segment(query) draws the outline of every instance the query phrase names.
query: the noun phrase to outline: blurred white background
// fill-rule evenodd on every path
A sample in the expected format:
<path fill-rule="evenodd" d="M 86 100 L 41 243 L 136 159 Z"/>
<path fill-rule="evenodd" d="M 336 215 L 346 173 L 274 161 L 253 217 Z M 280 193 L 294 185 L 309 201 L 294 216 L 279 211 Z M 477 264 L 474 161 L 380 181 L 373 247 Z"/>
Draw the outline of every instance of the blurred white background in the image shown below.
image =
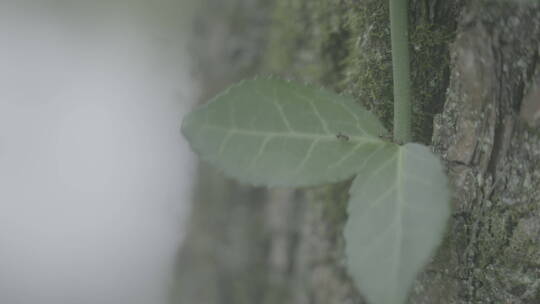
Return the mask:
<path fill-rule="evenodd" d="M 181 0 L 159 0 L 155 1 L 119 0 L 102 1 L 0 0 L 0 304 L 77 304 L 81 303 L 120 304 L 165 304 L 174 257 L 182 237 L 182 223 L 186 213 L 194 171 L 194 161 L 179 132 L 182 115 L 195 99 L 196 90 L 189 74 L 189 63 L 182 44 L 182 27 L 187 24 L 187 10 Z"/>

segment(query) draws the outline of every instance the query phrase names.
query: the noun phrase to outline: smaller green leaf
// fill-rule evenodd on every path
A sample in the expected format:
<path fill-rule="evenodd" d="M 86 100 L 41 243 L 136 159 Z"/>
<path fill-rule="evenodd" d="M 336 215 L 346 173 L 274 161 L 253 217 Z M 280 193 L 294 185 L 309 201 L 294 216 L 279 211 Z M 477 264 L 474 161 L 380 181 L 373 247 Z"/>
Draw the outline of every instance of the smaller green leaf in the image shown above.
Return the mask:
<path fill-rule="evenodd" d="M 349 272 L 357 283 L 360 290 L 371 304 L 400 304 L 405 302 L 409 290 L 416 276 L 441 241 L 447 221 L 450 215 L 448 182 L 439 159 L 425 146 L 417 144 L 407 144 L 403 146 L 391 145 L 379 153 L 365 165 L 355 179 L 350 190 L 350 199 L 348 209 L 349 218 L 344 231 Z"/>
<path fill-rule="evenodd" d="M 359 169 L 364 159 L 376 154 L 386 144 L 378 137 L 388 134 L 376 117 L 350 98 L 321 89 L 272 78 L 262 78 L 243 82 L 230 88 L 205 105 L 195 110 L 184 119 L 182 131 L 196 153 L 204 160 L 223 170 L 225 174 L 247 183 L 258 185 L 298 187 L 334 182 L 352 177 Z"/>

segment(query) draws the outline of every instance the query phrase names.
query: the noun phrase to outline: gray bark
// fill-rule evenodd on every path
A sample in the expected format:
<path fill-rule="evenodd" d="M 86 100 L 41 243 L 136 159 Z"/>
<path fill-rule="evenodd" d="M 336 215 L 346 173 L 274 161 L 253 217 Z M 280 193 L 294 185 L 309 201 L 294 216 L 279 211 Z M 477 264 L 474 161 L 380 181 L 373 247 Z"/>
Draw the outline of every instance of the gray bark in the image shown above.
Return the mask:
<path fill-rule="evenodd" d="M 533 2 L 491 1 L 410 1 L 413 43 L 413 70 L 416 98 L 421 101 L 416 109 L 416 140 L 430 142 L 446 164 L 454 193 L 453 214 L 443 244 L 417 280 L 411 293 L 410 303 L 540 303 L 540 131 L 540 5 Z M 364 303 L 347 274 L 344 265 L 342 230 L 345 219 L 348 182 L 307 191 L 254 189 L 240 186 L 203 166 L 187 239 L 180 251 L 173 303 L 197 304 L 280 303 Z M 258 20 L 243 18 L 244 26 L 258 25 L 259 29 L 233 35 L 245 49 L 247 67 L 233 74 L 243 77 L 258 69 L 318 82 L 332 88 L 357 96 L 384 119 L 388 116 L 384 100 L 391 89 L 385 75 L 389 74 L 387 37 L 383 1 L 339 1 L 277 0 L 273 15 L 274 23 L 268 32 L 263 16 L 270 16 L 268 2 L 242 0 L 260 16 Z M 443 43 L 420 39 L 426 27 L 428 36 L 447 35 Z M 227 60 L 226 51 L 217 56 Z M 375 27 L 383 30 L 379 33 L 373 33 Z"/>
<path fill-rule="evenodd" d="M 449 229 L 447 244 L 440 251 L 440 263 L 435 264 L 441 284 L 429 279 L 425 280 L 431 288 L 425 288 L 428 295 L 430 289 L 443 294 L 446 299 L 443 303 L 540 303 L 539 293 L 540 213 L 538 194 L 540 187 L 540 139 L 538 131 L 526 125 L 539 109 L 540 101 L 534 92 L 537 82 L 540 35 L 540 13 L 538 5 L 520 5 L 507 2 L 480 1 L 471 3 L 463 10 L 456 40 L 451 46 L 452 62 L 451 80 L 443 114 L 437 117 L 434 144 L 447 163 L 455 194 L 453 202 L 454 216 Z M 419 297 L 427 299 L 417 303 L 432 303 L 428 297 Z"/>

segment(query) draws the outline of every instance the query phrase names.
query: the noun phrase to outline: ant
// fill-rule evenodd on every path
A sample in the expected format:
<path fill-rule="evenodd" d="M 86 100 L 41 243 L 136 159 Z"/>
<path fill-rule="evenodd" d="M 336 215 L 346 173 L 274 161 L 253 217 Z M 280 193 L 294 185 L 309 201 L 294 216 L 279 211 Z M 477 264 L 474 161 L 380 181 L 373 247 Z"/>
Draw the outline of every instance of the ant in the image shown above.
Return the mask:
<path fill-rule="evenodd" d="M 350 137 L 340 132 L 339 131 L 337 135 L 336 133 L 336 138 L 343 141 L 349 141 L 350 139 Z"/>

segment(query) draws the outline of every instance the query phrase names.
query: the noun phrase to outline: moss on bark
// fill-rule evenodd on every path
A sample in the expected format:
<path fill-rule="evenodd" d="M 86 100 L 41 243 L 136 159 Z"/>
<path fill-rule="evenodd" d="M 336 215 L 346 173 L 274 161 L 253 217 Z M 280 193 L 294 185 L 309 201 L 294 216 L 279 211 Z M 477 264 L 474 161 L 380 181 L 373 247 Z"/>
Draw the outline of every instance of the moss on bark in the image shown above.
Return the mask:
<path fill-rule="evenodd" d="M 392 73 L 388 11 L 388 1 L 373 0 L 361 1 L 348 0 L 330 1 L 280 0 L 276 5 L 270 39 L 263 66 L 265 72 L 272 73 L 316 83 L 337 91 L 357 97 L 358 101 L 374 111 L 391 130 L 392 123 Z M 414 126 L 415 140 L 426 143 L 431 140 L 433 114 L 441 112 L 449 75 L 449 59 L 448 46 L 454 37 L 458 4 L 444 4 L 439 9 L 445 13 L 431 10 L 426 1 L 411 1 L 411 45 L 414 111 Z M 440 18 L 439 14 L 444 14 L 444 18 Z"/>

